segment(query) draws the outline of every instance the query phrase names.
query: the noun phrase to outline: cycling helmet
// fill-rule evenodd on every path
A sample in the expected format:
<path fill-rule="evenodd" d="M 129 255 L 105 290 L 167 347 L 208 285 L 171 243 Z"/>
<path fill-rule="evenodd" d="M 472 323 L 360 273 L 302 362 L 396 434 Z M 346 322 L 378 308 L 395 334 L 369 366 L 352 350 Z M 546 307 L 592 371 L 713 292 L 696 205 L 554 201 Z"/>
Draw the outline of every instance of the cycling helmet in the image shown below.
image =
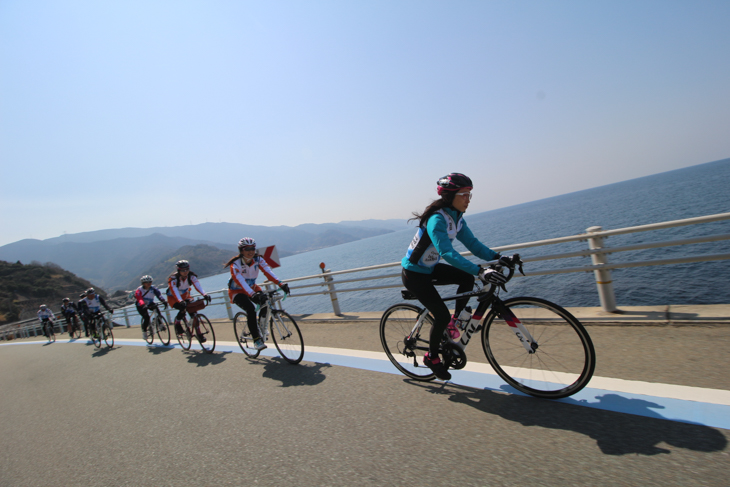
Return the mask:
<path fill-rule="evenodd" d="M 147 275 L 144 275 L 140 280 L 141 283 L 151 283 L 153 282 L 153 278 L 151 276 Z"/>
<path fill-rule="evenodd" d="M 451 173 L 439 179 L 437 183 L 437 191 L 440 196 L 445 192 L 456 191 L 463 188 L 467 188 L 471 189 L 473 186 L 471 179 L 463 174 L 459 173 Z"/>
<path fill-rule="evenodd" d="M 245 247 L 256 247 L 256 243 L 254 239 L 249 237 L 245 237 L 238 241 L 238 249 L 240 250 L 244 248 Z"/>
<path fill-rule="evenodd" d="M 86 292 L 87 296 L 89 294 L 95 294 L 95 290 L 92 286 L 92 288 L 89 288 Z"/>
<path fill-rule="evenodd" d="M 40 307 L 41 310 L 45 310 L 47 306 L 45 304 L 41 304 Z"/>
<path fill-rule="evenodd" d="M 178 269 L 189 269 L 190 266 L 188 261 L 186 260 L 181 260 L 177 262 L 176 265 Z"/>
<path fill-rule="evenodd" d="M 69 298 L 63 298 L 63 300 L 62 300 L 64 303 L 69 302 Z"/>

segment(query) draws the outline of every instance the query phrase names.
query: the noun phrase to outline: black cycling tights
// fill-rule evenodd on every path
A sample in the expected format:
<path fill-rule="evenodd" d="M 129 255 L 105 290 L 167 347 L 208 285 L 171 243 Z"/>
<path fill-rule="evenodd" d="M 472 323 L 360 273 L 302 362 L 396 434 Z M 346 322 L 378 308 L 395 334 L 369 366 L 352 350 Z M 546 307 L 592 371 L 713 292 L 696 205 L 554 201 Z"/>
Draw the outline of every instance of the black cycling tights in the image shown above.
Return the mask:
<path fill-rule="evenodd" d="M 403 269 L 402 274 L 402 281 L 405 287 L 414 294 L 420 303 L 431 312 L 434 318 L 434 323 L 432 327 L 429 340 L 430 356 L 437 356 L 440 342 L 442 337 L 451 318 L 451 315 L 447 306 L 442 300 L 435 286 L 440 285 L 458 285 L 458 293 L 470 292 L 474 288 L 474 276 L 450 265 L 440 263 L 435 266 L 432 274 L 425 274 Z M 455 301 L 455 312 L 457 316 L 467 304 L 469 298 L 463 298 Z"/>
<path fill-rule="evenodd" d="M 239 293 L 233 298 L 233 302 L 242 309 L 246 313 L 249 330 L 253 339 L 256 340 L 260 338 L 260 335 L 257 323 L 256 312 L 256 306 L 247 295 L 243 293 Z"/>
<path fill-rule="evenodd" d="M 139 314 L 141 315 L 142 319 L 141 326 L 143 331 L 147 331 L 149 325 L 150 319 L 149 313 L 146 307 L 147 306 L 141 306 L 137 303 L 136 307 Z"/>

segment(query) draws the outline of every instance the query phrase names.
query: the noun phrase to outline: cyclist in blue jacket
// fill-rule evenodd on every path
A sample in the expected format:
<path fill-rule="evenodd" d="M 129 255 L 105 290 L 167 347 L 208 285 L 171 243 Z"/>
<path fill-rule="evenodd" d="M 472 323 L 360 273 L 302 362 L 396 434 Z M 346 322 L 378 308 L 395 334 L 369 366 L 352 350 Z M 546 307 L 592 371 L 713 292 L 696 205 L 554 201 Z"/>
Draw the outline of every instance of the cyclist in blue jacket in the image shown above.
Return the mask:
<path fill-rule="evenodd" d="M 453 247 L 452 242 L 457 239 L 476 256 L 486 261 L 499 259 L 500 255 L 483 244 L 474 236 L 463 217 L 471 199 L 472 181 L 464 174 L 452 173 L 437 180 L 437 191 L 440 198 L 432 202 L 421 214 L 415 213 L 413 220 L 419 221 L 419 227 L 402 261 L 402 280 L 405 287 L 414 294 L 420 303 L 430 311 L 434 319 L 429 340 L 429 351 L 424 357 L 424 362 L 441 380 L 448 380 L 452 377 L 438 355 L 443 334 L 448 328 L 450 338 L 454 340 L 460 336 L 455 323 L 456 318 L 468 302 L 468 298 L 456 299 L 453 317 L 434 286 L 438 285 L 458 285 L 458 294 L 473 290 L 475 275 L 494 284 L 503 284 L 507 280 L 502 274 L 491 269 L 485 269 L 461 256 Z M 442 258 L 449 264 L 441 263 Z"/>

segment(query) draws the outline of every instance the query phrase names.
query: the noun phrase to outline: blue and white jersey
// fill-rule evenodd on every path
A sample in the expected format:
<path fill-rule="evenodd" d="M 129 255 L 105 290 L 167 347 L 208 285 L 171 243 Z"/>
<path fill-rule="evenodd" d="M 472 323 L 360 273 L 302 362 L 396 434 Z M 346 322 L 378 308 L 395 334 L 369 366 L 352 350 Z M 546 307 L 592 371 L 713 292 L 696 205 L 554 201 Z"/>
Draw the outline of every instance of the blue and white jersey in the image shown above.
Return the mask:
<path fill-rule="evenodd" d="M 54 319 L 54 315 L 52 311 L 48 308 L 47 308 L 43 310 L 39 310 L 37 313 L 38 317 L 41 322 L 46 318 L 51 320 L 52 322 Z"/>
<path fill-rule="evenodd" d="M 81 301 L 84 301 L 86 305 L 91 312 L 96 312 L 100 311 L 101 307 L 100 296 L 97 294 L 95 294 L 93 299 L 89 300 L 88 295 Z"/>

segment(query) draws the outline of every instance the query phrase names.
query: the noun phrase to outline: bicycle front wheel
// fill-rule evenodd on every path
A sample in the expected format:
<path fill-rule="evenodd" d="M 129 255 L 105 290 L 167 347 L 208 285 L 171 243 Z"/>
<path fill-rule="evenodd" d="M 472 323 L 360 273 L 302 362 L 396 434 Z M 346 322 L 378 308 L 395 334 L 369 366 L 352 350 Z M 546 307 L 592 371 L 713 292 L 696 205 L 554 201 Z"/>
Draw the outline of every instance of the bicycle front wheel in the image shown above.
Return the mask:
<path fill-rule="evenodd" d="M 301 362 L 304 354 L 304 348 L 302 336 L 298 326 L 292 317 L 286 312 L 272 310 L 273 314 L 270 322 L 272 338 L 277 349 L 283 358 L 288 362 L 292 364 L 297 364 Z"/>
<path fill-rule="evenodd" d="M 113 334 L 112 329 L 109 325 L 105 324 L 104 324 L 102 328 L 104 342 L 108 348 L 113 348 L 114 344 L 114 338 Z"/>
<path fill-rule="evenodd" d="M 492 309 L 486 317 L 482 334 L 482 344 L 488 360 L 498 375 L 517 390 L 536 397 L 552 399 L 564 398 L 574 394 L 584 388 L 592 377 L 596 362 L 595 352 L 591 339 L 582 324 L 566 310 L 556 304 L 538 298 L 519 297 L 505 300 L 504 304 L 524 326 L 537 344 L 537 348 L 531 353 L 527 351 L 511 326 Z"/>
<path fill-rule="evenodd" d="M 255 359 L 260 354 L 260 350 L 257 350 L 254 345 L 254 341 L 248 327 L 247 320 L 247 316 L 245 312 L 238 312 L 234 318 L 234 332 L 236 336 L 236 339 L 240 347 L 244 354 Z"/>
<path fill-rule="evenodd" d="M 216 343 L 215 333 L 211 323 L 205 315 L 199 314 L 197 315 L 198 325 L 198 330 L 195 331 L 195 335 L 202 349 L 207 353 L 211 353 L 214 351 Z"/>
<path fill-rule="evenodd" d="M 182 320 L 179 325 L 180 329 L 176 326 L 176 330 L 175 330 L 178 341 L 183 350 L 189 350 L 192 344 L 191 340 L 192 338 L 186 321 Z"/>
<path fill-rule="evenodd" d="M 91 328 L 91 332 L 92 332 L 91 336 L 92 340 L 93 343 L 96 348 L 100 348 L 102 339 L 99 331 L 100 325 L 96 323 L 94 323 L 94 324 Z"/>
<path fill-rule="evenodd" d="M 156 324 L 157 334 L 160 340 L 163 345 L 168 346 L 171 338 L 170 329 L 169 325 L 167 321 L 164 317 L 160 315 L 156 320 Z"/>
<path fill-rule="evenodd" d="M 419 324 L 419 317 L 424 310 L 412 304 L 403 303 L 392 306 L 385 311 L 380 322 L 380 333 L 381 343 L 387 356 L 396 368 L 409 377 L 421 381 L 429 381 L 436 378 L 431 369 L 423 364 L 423 355 L 429 351 L 429 343 L 428 339 L 433 321 L 429 312 Z"/>
<path fill-rule="evenodd" d="M 155 328 L 156 328 L 155 323 L 151 319 L 148 325 L 148 327 L 147 332 L 145 336 L 145 340 L 148 344 L 152 344 L 154 340 Z"/>
<path fill-rule="evenodd" d="M 72 338 L 75 339 L 80 339 L 81 337 L 81 328 L 79 324 L 78 320 L 74 315 L 72 322 Z"/>
<path fill-rule="evenodd" d="M 52 343 L 56 341 L 55 332 L 54 327 L 51 325 L 47 325 L 47 329 L 48 339 L 50 343 Z"/>

